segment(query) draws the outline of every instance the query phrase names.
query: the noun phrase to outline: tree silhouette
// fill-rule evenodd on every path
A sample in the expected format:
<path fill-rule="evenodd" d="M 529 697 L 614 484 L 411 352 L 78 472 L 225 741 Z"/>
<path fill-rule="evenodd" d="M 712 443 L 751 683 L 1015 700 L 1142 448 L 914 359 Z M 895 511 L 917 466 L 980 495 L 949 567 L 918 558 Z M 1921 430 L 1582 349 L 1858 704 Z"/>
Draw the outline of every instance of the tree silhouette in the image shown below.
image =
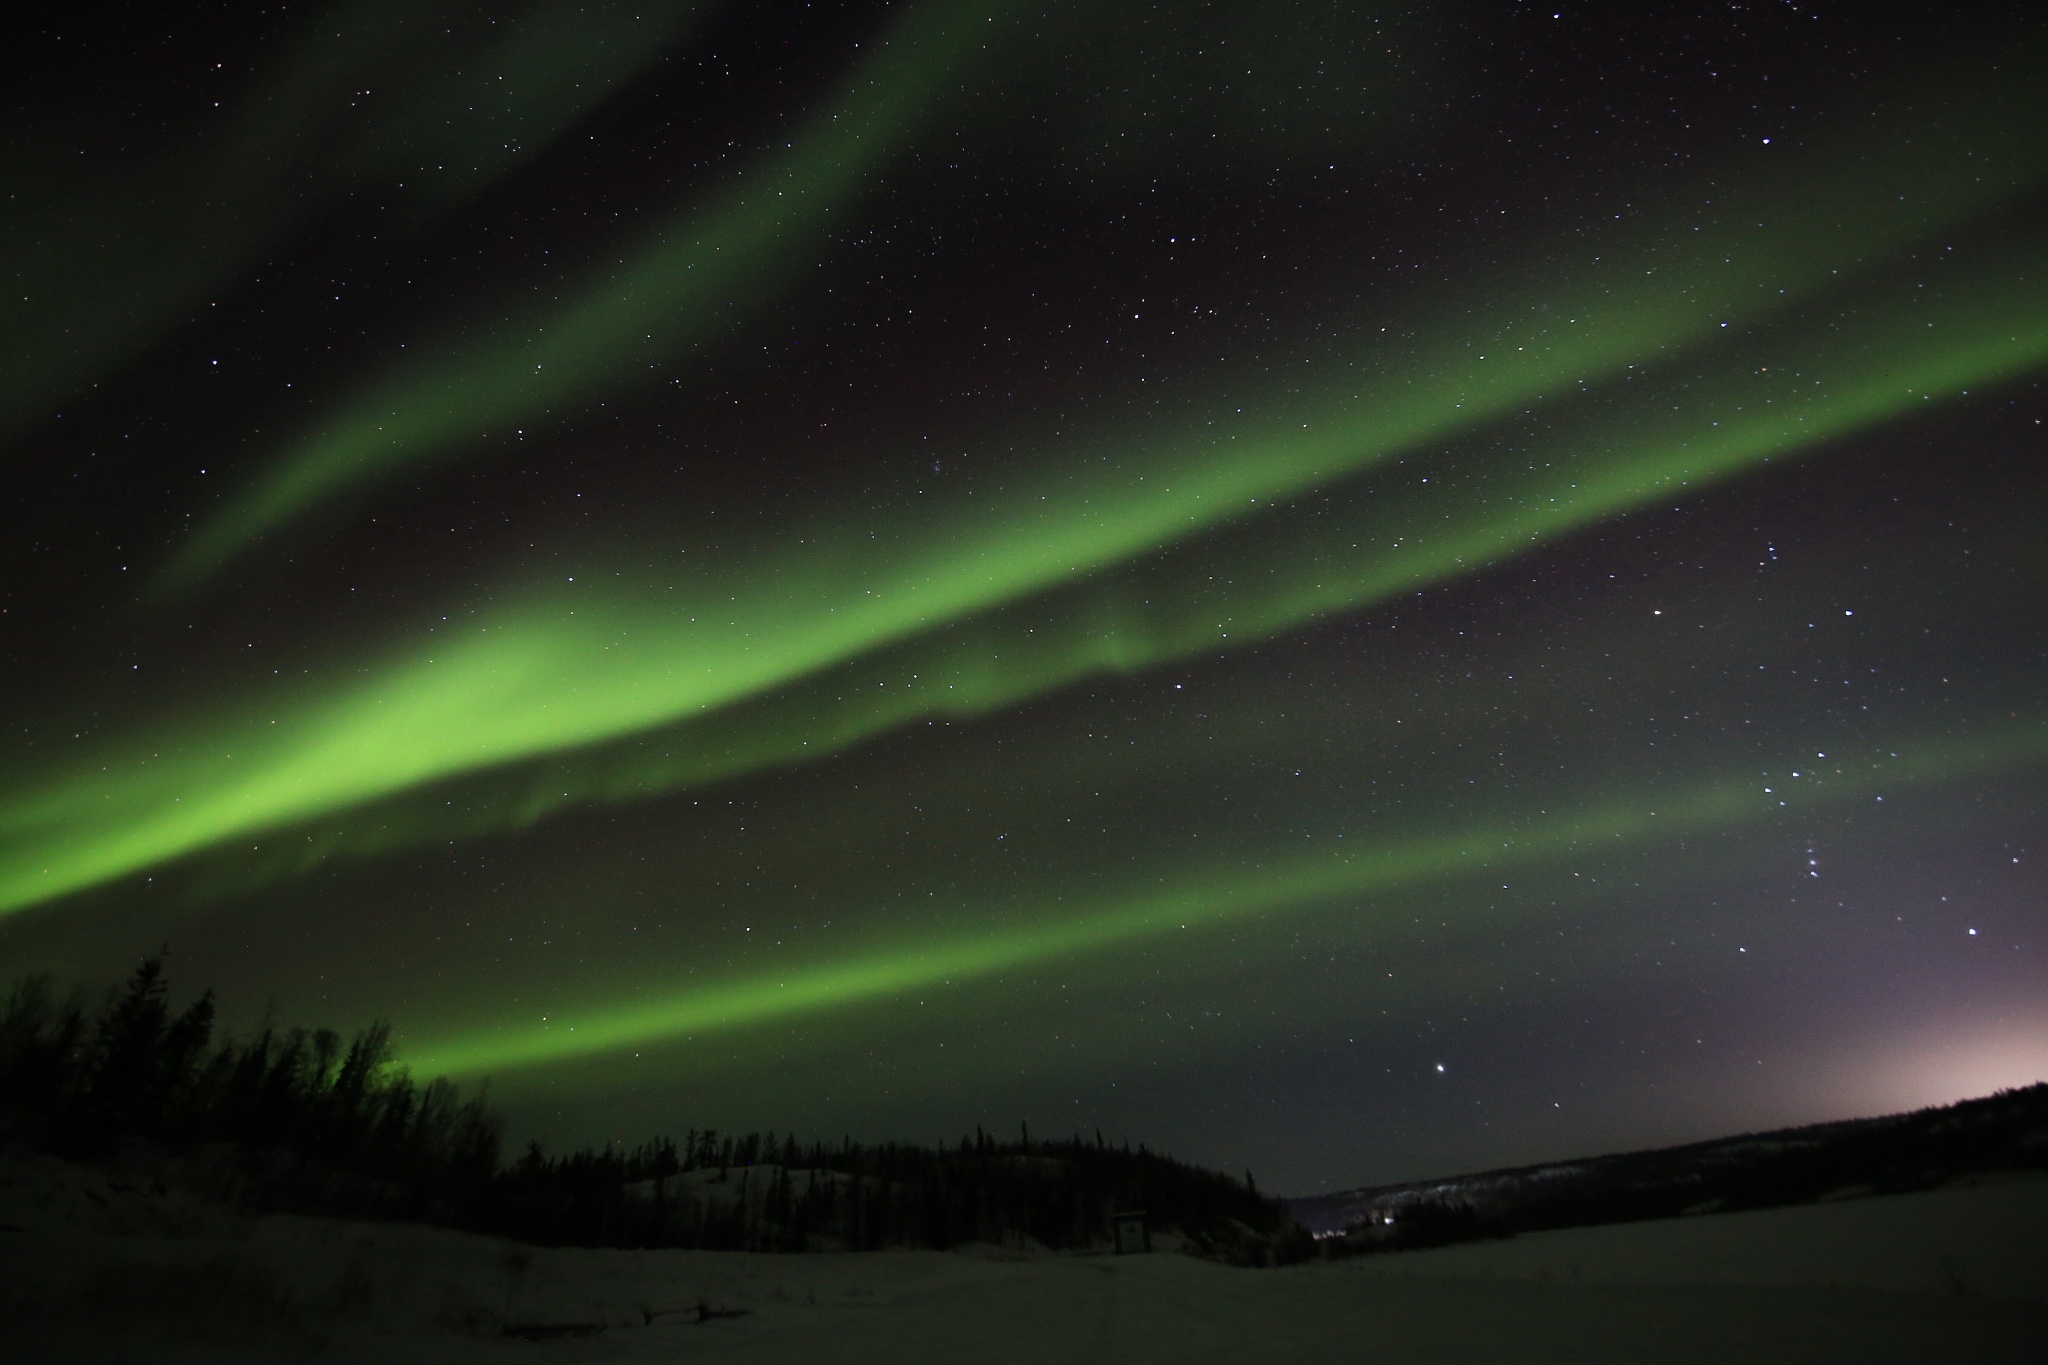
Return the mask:
<path fill-rule="evenodd" d="M 1284 1213 L 1250 1184 L 1102 1139 L 1034 1142 L 1027 1126 L 1008 1144 L 978 1129 L 957 1145 L 802 1143 L 792 1134 L 689 1131 L 681 1143 L 659 1136 L 635 1148 L 584 1149 L 552 1157 L 536 1142 L 501 1168 L 502 1119 L 480 1095 L 467 1098 L 445 1077 L 419 1085 L 391 1055 L 389 1024 L 378 1020 L 344 1043 L 334 1030 L 265 1026 L 246 1040 L 215 1039 L 215 1003 L 210 991 L 174 1014 L 160 950 L 91 1013 L 78 992 L 59 1005 L 47 974 L 17 982 L 0 1017 L 0 1111 L 37 1120 L 50 1146 L 72 1157 L 104 1157 L 126 1139 L 142 1138 L 178 1150 L 225 1149 L 234 1154 L 240 1197 L 265 1207 L 435 1220 L 537 1242 L 625 1246 L 678 1246 L 775 1251 L 1032 1240 L 1056 1248 L 1107 1244 L 1112 1213 L 1143 1208 L 1157 1230 L 1179 1230 L 1197 1244 L 1246 1260 L 1286 1228 Z"/>

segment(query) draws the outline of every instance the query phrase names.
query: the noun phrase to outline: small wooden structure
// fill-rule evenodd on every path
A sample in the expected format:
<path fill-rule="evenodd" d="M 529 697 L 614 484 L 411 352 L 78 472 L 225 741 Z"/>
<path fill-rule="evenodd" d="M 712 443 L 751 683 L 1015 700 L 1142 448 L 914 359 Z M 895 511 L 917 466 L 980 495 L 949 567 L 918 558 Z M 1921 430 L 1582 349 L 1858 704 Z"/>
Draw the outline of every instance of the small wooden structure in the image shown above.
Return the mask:
<path fill-rule="evenodd" d="M 1114 1252 L 1118 1255 L 1149 1253 L 1151 1248 L 1145 1213 L 1141 1210 L 1114 1213 L 1111 1220 L 1114 1233 Z"/>

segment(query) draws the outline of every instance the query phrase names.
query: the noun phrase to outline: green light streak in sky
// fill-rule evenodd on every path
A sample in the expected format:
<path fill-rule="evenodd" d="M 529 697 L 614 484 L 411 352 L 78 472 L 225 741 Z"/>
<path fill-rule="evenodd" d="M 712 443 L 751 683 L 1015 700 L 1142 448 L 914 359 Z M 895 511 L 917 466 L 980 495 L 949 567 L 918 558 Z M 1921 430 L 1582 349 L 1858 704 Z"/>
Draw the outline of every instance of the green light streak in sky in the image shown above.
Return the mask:
<path fill-rule="evenodd" d="M 474 6 L 440 0 L 352 0 L 308 20 L 273 68 L 247 91 L 224 99 L 223 128 L 200 127 L 192 149 L 110 166 L 105 155 L 82 159 L 71 129 L 57 124 L 38 130 L 0 173 L 14 191 L 0 221 L 0 252 L 19 284 L 0 305 L 8 358 L 0 367 L 0 436 L 49 409 L 177 324 L 209 291 L 239 287 L 235 273 L 333 197 L 367 186 L 392 200 L 402 223 L 429 221 L 481 191 L 550 145 L 583 114 L 671 50 L 700 7 L 668 0 L 632 5 L 546 0 L 480 14 Z"/>
<path fill-rule="evenodd" d="M 902 148 L 920 114 L 944 91 L 957 86 L 963 64 L 986 49 L 995 0 L 913 8 L 837 102 L 777 156 L 738 178 L 709 203 L 685 212 L 564 311 L 527 320 L 523 332 L 477 345 L 446 343 L 433 358 L 401 369 L 363 393 L 322 432 L 288 455 L 195 537 L 166 572 L 171 585 L 197 580 L 247 543 L 344 490 L 538 420 L 581 397 L 632 383 L 728 329 L 737 310 L 792 279 L 812 258 L 825 228 L 885 158 Z"/>
<path fill-rule="evenodd" d="M 678 764 L 661 786 L 815 754 L 919 714 L 985 712 L 1103 669 L 1131 670 L 1272 635 L 1323 611 L 1356 607 L 1479 569 L 1574 530 L 1927 406 L 1965 386 L 1992 384 L 2048 363 L 2048 273 L 2038 251 L 1994 261 L 1938 290 L 1894 289 L 1902 298 L 1856 309 L 1851 328 L 1829 323 L 1760 343 L 1766 364 L 1729 350 L 1707 354 L 1711 378 L 1695 378 L 1698 357 L 1675 357 L 1669 386 L 1601 402 L 1554 434 L 1549 455 L 1470 486 L 1357 498 L 1354 521 L 1332 520 L 1326 541 L 1273 545 L 1265 579 L 1234 597 L 1225 616 L 1206 603 L 1200 542 L 1127 581 L 1075 572 L 1113 563 L 1153 531 L 1143 493 L 1111 506 L 1059 507 L 1025 523 L 1029 501 L 920 521 L 890 543 L 840 537 L 813 553 L 777 554 L 765 570 L 697 583 L 692 594 L 564 585 L 506 608 L 469 634 L 375 672 L 368 683 L 323 697 L 252 701 L 242 715 L 109 749 L 99 762 L 0 809 L 0 909 L 15 910 L 211 845 L 398 793 L 417 784 L 706 716 L 886 649 L 933 664 L 920 695 L 823 707 L 821 720 L 752 736 L 753 745 L 706 745 L 703 765 Z M 1031 608 L 1047 632 L 1028 648 L 991 650 L 976 621 Z M 1048 586 L 1080 597 L 1042 611 Z"/>
<path fill-rule="evenodd" d="M 1521 264 L 1468 300 L 1444 296 L 1395 343 L 1350 358 L 1355 371 L 1307 414 L 1282 399 L 1222 420 L 1207 458 L 1182 449 L 1170 465 L 1172 488 L 1087 488 L 1070 475 L 1050 482 L 1084 521 L 1115 521 L 1123 535 L 1111 546 L 1092 528 L 1047 558 L 1099 565 L 1238 515 L 1249 497 L 1277 497 L 1419 443 L 1444 437 L 1742 322 L 1765 318 L 1884 255 L 1990 210 L 2048 174 L 2048 142 L 2039 105 L 1980 95 L 1980 105 L 1951 110 L 1940 137 L 1893 135 L 1764 152 L 1652 218 L 1535 245 Z M 987 38 L 986 9 L 917 11 L 850 92 L 779 158 L 739 182 L 720 201 L 685 214 L 659 239 L 556 316 L 530 319 L 525 335 L 448 349 L 379 383 L 304 445 L 291 450 L 196 535 L 166 572 L 172 586 L 202 578 L 247 544 L 350 488 L 447 455 L 555 410 L 630 385 L 723 329 L 731 308 L 801 270 L 821 230 Z"/>
<path fill-rule="evenodd" d="M 1385 894 L 1416 883 L 1449 881 L 1619 842 L 1680 838 L 1707 829 L 1867 798 L 1872 790 L 2026 765 L 2048 756 L 2048 726 L 2031 719 L 1962 743 L 1933 744 L 1822 778 L 1766 796 L 1763 780 L 1726 780 L 1660 795 L 1648 793 L 1566 814 L 1471 828 L 1445 837 L 1362 844 L 1343 853 L 1288 854 L 1254 871 L 1203 869 L 1167 889 L 1015 929 L 921 941 L 914 946 L 758 975 L 636 1006 L 551 1011 L 548 1023 L 423 1043 L 408 1059 L 422 1073 L 467 1075 L 551 1063 L 873 1001 L 1228 922 L 1273 910 L 1302 909 L 1336 898 Z"/>

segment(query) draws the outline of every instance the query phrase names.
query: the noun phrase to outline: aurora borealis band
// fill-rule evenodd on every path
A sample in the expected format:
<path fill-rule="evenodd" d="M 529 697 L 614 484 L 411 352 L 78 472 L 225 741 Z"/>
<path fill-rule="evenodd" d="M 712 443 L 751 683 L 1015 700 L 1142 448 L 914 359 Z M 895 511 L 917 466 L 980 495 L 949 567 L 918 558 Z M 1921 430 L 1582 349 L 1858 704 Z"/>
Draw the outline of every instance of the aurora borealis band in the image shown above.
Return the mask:
<path fill-rule="evenodd" d="M 164 941 L 178 982 L 337 1027 L 389 1016 L 411 1063 L 476 1081 L 551 1141 L 604 1140 L 693 1125 L 929 1138 L 979 1124 L 1100 1127 L 1300 1191 L 1953 1098 L 2048 1071 L 2041 893 L 2029 852 L 2048 768 L 2047 611 L 2048 102 L 2034 78 L 2048 30 L 2020 7 L 1955 16 L 1663 8 L 1018 5 L 571 6 L 537 2 L 433 10 L 354 3 L 149 33 L 87 5 L 21 20 L 8 150 L 13 291 L 0 422 L 7 496 L 0 963 L 105 978 Z"/>

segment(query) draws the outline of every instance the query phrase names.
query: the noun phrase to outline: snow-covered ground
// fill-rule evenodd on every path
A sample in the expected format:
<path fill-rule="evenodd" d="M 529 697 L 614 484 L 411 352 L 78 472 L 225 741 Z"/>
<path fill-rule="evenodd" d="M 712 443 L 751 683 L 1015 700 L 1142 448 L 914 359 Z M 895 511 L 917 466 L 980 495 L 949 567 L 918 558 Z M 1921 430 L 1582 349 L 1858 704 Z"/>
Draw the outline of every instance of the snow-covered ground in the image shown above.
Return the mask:
<path fill-rule="evenodd" d="M 38 1159 L 14 1159 L 0 1175 L 0 1357 L 10 1361 L 434 1361 L 1005 1362 L 1516 1361 L 2042 1362 L 2048 1350 L 2048 1178 L 2013 1178 L 1915 1195 L 1536 1235 L 1509 1241 L 1282 1270 L 1233 1270 L 1179 1255 L 1074 1257 L 980 1248 L 960 1252 L 790 1256 L 526 1248 L 436 1229 L 290 1218 L 243 1221 L 154 1187 L 147 1177 L 108 1176 Z"/>

